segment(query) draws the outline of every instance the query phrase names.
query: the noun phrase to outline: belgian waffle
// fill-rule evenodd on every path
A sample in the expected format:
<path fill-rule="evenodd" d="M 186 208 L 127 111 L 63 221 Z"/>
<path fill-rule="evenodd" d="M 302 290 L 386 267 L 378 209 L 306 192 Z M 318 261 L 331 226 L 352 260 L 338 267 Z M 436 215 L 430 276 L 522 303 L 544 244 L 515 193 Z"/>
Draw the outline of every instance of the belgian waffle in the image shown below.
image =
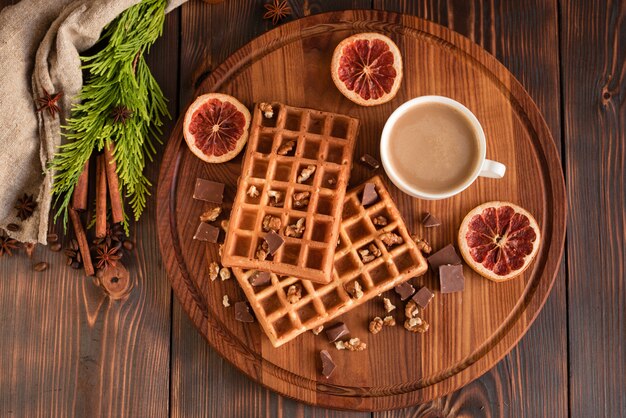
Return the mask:
<path fill-rule="evenodd" d="M 339 240 L 334 257 L 334 266 L 331 283 L 317 284 L 307 280 L 271 274 L 271 283 L 266 286 L 252 287 L 249 280 L 257 271 L 237 268 L 233 269 L 234 274 L 245 293 L 262 327 L 275 347 L 282 345 L 304 332 L 319 326 L 409 279 L 426 273 L 427 263 L 408 232 L 400 214 L 380 178 L 376 176 L 367 182 L 374 184 L 379 197 L 378 201 L 367 207 L 362 207 L 360 199 L 365 183 L 350 191 L 345 198 Z M 365 264 L 359 251 L 368 247 L 373 243 L 380 251 L 380 256 Z M 392 232 L 402 237 L 404 242 L 389 248 L 379 238 L 385 232 Z M 301 298 L 293 304 L 287 300 L 290 286 L 298 286 L 301 290 Z M 373 219 L 382 216 L 388 221 L 385 226 L 375 225 Z M 355 281 L 363 292 L 359 298 L 355 291 Z"/>
<path fill-rule="evenodd" d="M 269 119 L 257 104 L 254 110 L 253 123 L 223 250 L 222 262 L 225 266 L 268 271 L 281 275 L 294 275 L 320 283 L 328 283 L 331 279 L 334 252 L 340 226 L 341 204 L 344 199 L 352 161 L 352 156 L 359 125 L 359 120 L 347 116 L 273 103 L 273 116 Z M 270 231 L 264 227 L 264 221 L 268 216 L 280 219 L 280 227 L 273 230 L 284 238 L 284 243 L 273 256 L 264 259 L 258 256 L 258 250 L 263 244 L 265 234 Z M 286 227 L 296 225 L 300 219 L 305 231 L 299 236 L 287 236 Z M 303 179 L 303 171 L 315 166 L 315 170 L 309 178 Z M 306 199 L 296 200 L 304 195 Z"/>

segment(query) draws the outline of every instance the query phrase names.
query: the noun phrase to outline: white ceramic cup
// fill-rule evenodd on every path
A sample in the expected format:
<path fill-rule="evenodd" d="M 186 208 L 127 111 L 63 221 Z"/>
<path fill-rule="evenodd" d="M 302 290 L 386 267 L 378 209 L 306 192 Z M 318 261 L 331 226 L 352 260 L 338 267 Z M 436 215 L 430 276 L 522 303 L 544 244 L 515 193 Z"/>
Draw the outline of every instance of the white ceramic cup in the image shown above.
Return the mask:
<path fill-rule="evenodd" d="M 437 200 L 451 197 L 461 192 L 471 185 L 479 177 L 502 178 L 506 170 L 506 166 L 498 162 L 486 159 L 486 140 L 484 132 L 478 120 L 472 112 L 462 104 L 450 98 L 441 96 L 421 96 L 405 102 L 392 113 L 386 122 L 382 134 L 380 144 L 381 159 L 385 171 L 394 184 L 406 194 L 425 200 Z M 425 103 L 439 103 L 460 111 L 470 122 L 476 135 L 479 148 L 478 157 L 479 161 L 474 172 L 470 175 L 464 183 L 457 187 L 440 193 L 427 193 L 406 181 L 397 173 L 396 169 L 390 162 L 390 147 L 394 145 L 391 133 L 394 125 L 402 115 Z"/>

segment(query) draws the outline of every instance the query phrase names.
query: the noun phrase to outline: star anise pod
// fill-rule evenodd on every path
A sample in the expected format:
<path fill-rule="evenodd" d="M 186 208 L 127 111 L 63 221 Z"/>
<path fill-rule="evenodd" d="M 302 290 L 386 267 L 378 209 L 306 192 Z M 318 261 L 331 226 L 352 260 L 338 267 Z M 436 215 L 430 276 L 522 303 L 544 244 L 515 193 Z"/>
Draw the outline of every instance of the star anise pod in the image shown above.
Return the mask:
<path fill-rule="evenodd" d="M 76 239 L 72 239 L 68 247 L 63 251 L 67 259 L 67 265 L 75 269 L 80 269 L 82 266 L 82 255 L 81 255 L 78 243 Z"/>
<path fill-rule="evenodd" d="M 127 107 L 123 105 L 118 105 L 113 108 L 111 112 L 111 116 L 113 119 L 114 123 L 120 123 L 125 124 L 128 119 L 132 116 L 133 112 Z"/>
<path fill-rule="evenodd" d="M 120 247 L 110 247 L 105 244 L 101 244 L 96 247 L 96 254 L 95 258 L 97 262 L 96 267 L 101 270 L 103 270 L 110 266 L 115 267 L 118 261 L 122 256 L 120 251 Z"/>
<path fill-rule="evenodd" d="M 18 249 L 20 245 L 18 241 L 7 236 L 3 234 L 0 237 L 0 258 L 5 254 L 9 256 L 13 255 L 12 251 Z"/>
<path fill-rule="evenodd" d="M 44 96 L 36 100 L 39 106 L 36 110 L 39 112 L 47 109 L 50 115 L 50 116 L 54 117 L 57 113 L 60 113 L 60 109 L 57 103 L 64 93 L 61 92 L 57 93 L 49 94 L 46 89 L 42 89 L 44 90 Z"/>
<path fill-rule="evenodd" d="M 23 221 L 31 217 L 33 213 L 37 206 L 33 196 L 25 193 L 22 197 L 18 199 L 15 208 L 18 212 L 17 217 Z"/>
<path fill-rule="evenodd" d="M 121 224 L 117 223 L 112 225 L 109 223 L 107 223 L 105 236 L 101 238 L 97 238 L 93 240 L 93 244 L 97 246 L 105 243 L 108 247 L 120 247 L 125 239 L 125 233 Z"/>
<path fill-rule="evenodd" d="M 271 19 L 273 24 L 276 25 L 279 21 L 288 16 L 292 14 L 291 9 L 288 4 L 287 0 L 272 0 L 271 2 L 264 5 L 264 6 L 267 11 L 263 16 L 264 19 Z"/>

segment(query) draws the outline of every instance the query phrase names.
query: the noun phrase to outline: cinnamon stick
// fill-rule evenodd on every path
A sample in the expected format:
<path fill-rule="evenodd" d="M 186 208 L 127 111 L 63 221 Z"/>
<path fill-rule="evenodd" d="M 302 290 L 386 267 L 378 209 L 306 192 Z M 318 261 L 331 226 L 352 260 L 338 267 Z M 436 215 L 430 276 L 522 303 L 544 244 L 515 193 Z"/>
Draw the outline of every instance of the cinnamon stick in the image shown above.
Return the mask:
<path fill-rule="evenodd" d="M 107 187 L 106 170 L 105 166 L 106 164 L 104 155 L 100 155 L 97 157 L 96 178 L 96 209 L 95 232 L 96 238 L 101 238 L 106 236 L 107 199 Z"/>
<path fill-rule="evenodd" d="M 109 142 L 105 145 L 104 152 L 106 167 L 106 175 L 107 179 L 111 206 L 111 210 L 113 223 L 118 223 L 123 222 L 124 218 L 123 211 L 123 206 L 119 186 L 119 179 L 116 170 L 117 167 L 114 158 L 114 148 L 115 146 L 113 142 Z"/>
<path fill-rule="evenodd" d="M 89 250 L 89 246 L 86 234 L 79 216 L 78 212 L 72 208 L 69 208 L 69 213 L 70 217 L 76 237 L 83 262 L 85 272 L 87 276 L 94 276 L 94 268 Z"/>
<path fill-rule="evenodd" d="M 83 170 L 80 175 L 77 183 L 74 189 L 73 195 L 72 208 L 77 211 L 81 212 L 87 210 L 88 193 L 89 171 L 89 159 L 86 160 Z"/>

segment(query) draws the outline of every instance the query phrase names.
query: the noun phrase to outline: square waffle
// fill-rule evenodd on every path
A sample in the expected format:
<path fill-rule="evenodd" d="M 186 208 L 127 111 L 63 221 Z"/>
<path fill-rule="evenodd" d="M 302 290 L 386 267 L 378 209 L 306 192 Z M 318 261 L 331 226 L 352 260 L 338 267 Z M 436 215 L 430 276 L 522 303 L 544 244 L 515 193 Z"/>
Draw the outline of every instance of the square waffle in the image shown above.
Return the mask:
<path fill-rule="evenodd" d="M 222 262 L 225 266 L 268 271 L 281 275 L 294 275 L 320 283 L 328 283 L 331 279 L 334 252 L 339 230 L 342 206 L 350 172 L 354 147 L 359 125 L 358 119 L 336 114 L 272 103 L 274 117 L 266 118 L 259 105 L 255 106 L 252 127 L 223 250 Z M 257 251 L 264 242 L 264 236 L 269 230 L 264 228 L 264 220 L 268 216 L 280 219 L 280 228 L 274 230 L 284 238 L 284 243 L 275 254 L 264 260 L 257 257 Z M 297 224 L 299 219 L 304 219 L 304 233 L 300 236 L 287 236 L 286 227 Z M 311 166 L 316 167 L 313 173 L 306 181 L 300 177 L 305 169 Z M 298 206 L 296 198 L 308 193 L 308 204 Z M 251 185 L 255 187 L 256 194 L 250 192 Z M 274 197 L 277 191 L 281 199 Z"/>
<path fill-rule="evenodd" d="M 271 272 L 271 283 L 266 286 L 252 286 L 249 280 L 257 271 L 237 268 L 233 269 L 234 274 L 245 293 L 262 327 L 276 348 L 308 330 L 316 328 L 407 280 L 426 273 L 427 263 L 408 232 L 400 214 L 380 178 L 376 176 L 367 182 L 374 184 L 379 197 L 378 201 L 365 208 L 361 205 L 361 196 L 365 183 L 352 190 L 345 196 L 340 233 L 340 240 L 335 253 L 332 280 L 329 284 L 319 284 L 293 277 L 280 276 Z M 382 254 L 372 261 L 364 263 L 358 251 L 373 243 Z M 379 238 L 385 232 L 392 232 L 402 237 L 403 243 L 388 248 Z M 301 299 L 292 304 L 288 302 L 287 293 L 292 284 L 301 288 Z M 373 218 L 384 216 L 388 222 L 386 226 L 374 225 Z M 354 294 L 354 282 L 358 282 L 364 294 L 357 299 Z"/>

